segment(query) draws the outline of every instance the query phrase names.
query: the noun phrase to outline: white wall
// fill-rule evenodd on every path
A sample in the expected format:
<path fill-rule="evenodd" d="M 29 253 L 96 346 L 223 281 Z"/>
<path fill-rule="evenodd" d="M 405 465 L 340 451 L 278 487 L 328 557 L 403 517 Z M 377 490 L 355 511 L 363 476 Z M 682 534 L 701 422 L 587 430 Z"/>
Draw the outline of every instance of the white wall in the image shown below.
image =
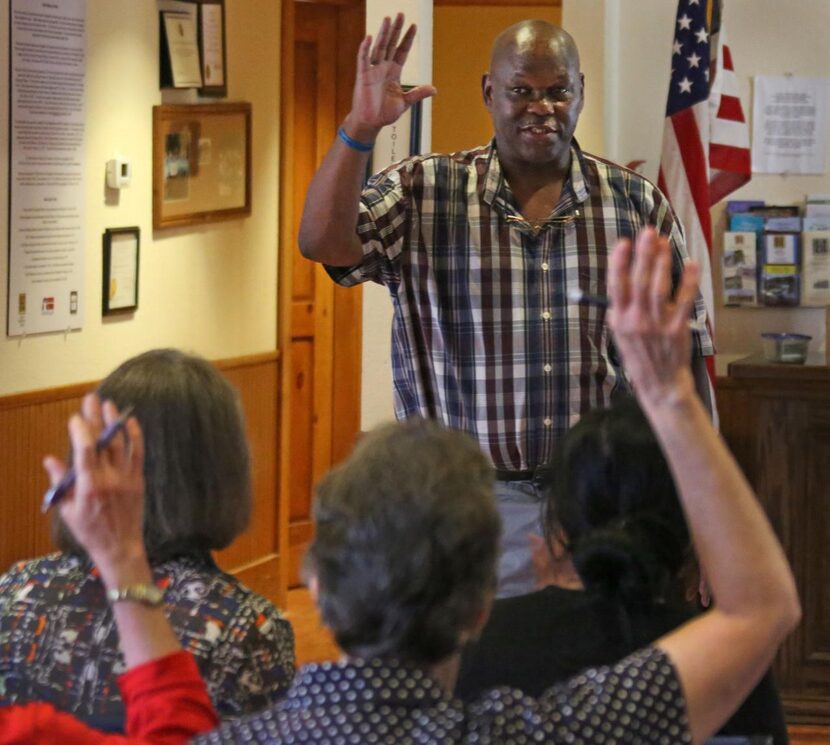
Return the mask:
<path fill-rule="evenodd" d="M 394 418 L 391 365 L 391 339 L 392 307 L 387 288 L 368 281 L 364 286 L 363 305 L 363 338 L 361 428 L 365 431 L 380 423 Z M 402 83 L 412 85 L 432 83 L 432 0 L 397 0 L 394 4 L 386 0 L 366 0 L 366 31 L 375 37 L 383 17 L 389 15 L 393 17 L 399 11 L 405 13 L 407 25 L 413 21 L 418 27 L 416 40 L 402 73 Z M 429 152 L 431 136 L 431 103 L 424 101 L 421 152 Z"/>
<path fill-rule="evenodd" d="M 578 35 L 583 64 L 605 69 L 605 98 L 603 111 L 585 108 L 577 135 L 585 129 L 595 131 L 601 116 L 606 157 L 624 163 L 638 158 L 647 160 L 642 170 L 648 178 L 656 179 L 670 66 L 669 62 L 676 6 L 674 0 L 563 0 L 563 23 Z M 791 73 L 822 77 L 830 74 L 830 47 L 826 40 L 826 30 L 830 25 L 830 4 L 825 0 L 800 0 L 783 4 L 777 0 L 725 0 L 724 20 L 747 116 L 751 118 L 751 79 L 753 75 Z M 734 309 L 717 307 L 718 369 L 723 372 L 729 361 L 760 350 L 760 332 L 790 330 L 813 335 L 811 350 L 820 351 L 825 348 L 824 309 Z M 830 192 L 830 175 L 816 176 L 784 176 L 754 175 L 751 182 L 729 197 L 765 199 L 768 203 L 785 204 L 802 202 L 806 192 Z M 725 222 L 722 204 L 714 209 L 715 243 L 715 262 L 718 266 Z M 589 85 L 587 93 L 589 101 L 594 92 Z"/>
<path fill-rule="evenodd" d="M 151 205 L 152 106 L 163 102 L 158 83 L 158 24 L 155 0 L 87 0 L 86 265 L 85 269 L 86 311 L 83 331 L 66 334 L 47 334 L 20 339 L 0 338 L 0 395 L 97 379 L 128 357 L 155 346 L 178 346 L 211 358 L 225 358 L 276 349 L 277 212 L 278 198 L 279 3 L 272 0 L 232 1 L 226 4 L 229 100 L 249 100 L 253 107 L 253 214 L 248 218 L 203 227 L 153 231 Z M 102 235 L 104 228 L 137 225 L 141 228 L 140 305 L 133 316 L 103 321 L 100 312 Z M 134 180 L 115 205 L 105 203 L 104 164 L 116 152 L 132 159 Z M 0 165 L 0 234 L 6 247 L 8 168 L 6 147 L 0 147 L 4 159 Z M 8 143 L 8 75 L 0 75 L 0 142 Z M 8 60 L 8 0 L 0 0 L 0 55 Z M 0 307 L 6 309 L 7 259 L 0 260 Z"/>

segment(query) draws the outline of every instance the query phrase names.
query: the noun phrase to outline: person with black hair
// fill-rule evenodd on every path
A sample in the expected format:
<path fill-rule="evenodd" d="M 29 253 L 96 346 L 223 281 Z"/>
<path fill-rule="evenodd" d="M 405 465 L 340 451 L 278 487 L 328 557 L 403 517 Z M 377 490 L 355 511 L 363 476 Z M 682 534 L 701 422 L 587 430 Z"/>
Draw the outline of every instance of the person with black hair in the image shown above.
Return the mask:
<path fill-rule="evenodd" d="M 543 504 L 547 586 L 530 594 L 497 600 L 481 637 L 465 649 L 455 695 L 471 701 L 487 690 L 504 684 L 534 695 L 589 668 L 611 663 L 646 645 L 694 617 L 697 611 L 687 600 L 683 578 L 692 556 L 688 529 L 669 466 L 646 419 L 634 398 L 624 395 L 606 409 L 589 412 L 565 435 L 552 466 L 542 475 L 539 486 L 546 498 Z M 769 671 L 746 700 L 719 731 L 721 735 L 771 735 L 774 745 L 787 745 L 788 739 L 781 703 Z"/>

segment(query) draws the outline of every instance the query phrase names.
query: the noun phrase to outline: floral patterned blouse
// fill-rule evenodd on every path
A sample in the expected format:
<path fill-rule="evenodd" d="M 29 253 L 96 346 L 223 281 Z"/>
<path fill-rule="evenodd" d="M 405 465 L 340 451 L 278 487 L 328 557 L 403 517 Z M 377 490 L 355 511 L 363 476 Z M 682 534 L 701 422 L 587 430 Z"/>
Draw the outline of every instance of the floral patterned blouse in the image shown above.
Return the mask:
<path fill-rule="evenodd" d="M 98 727 L 116 730 L 123 728 L 124 710 L 115 678 L 126 670 L 119 650 L 116 626 L 96 570 L 87 560 L 68 554 L 57 553 L 14 565 L 0 580 L 0 705 L 44 700 Z M 210 559 L 176 558 L 153 568 L 156 583 L 165 590 L 166 615 L 185 649 L 193 654 L 220 718 L 239 716 L 261 709 L 283 696 L 294 675 L 294 640 L 291 626 L 271 603 L 216 567 Z"/>

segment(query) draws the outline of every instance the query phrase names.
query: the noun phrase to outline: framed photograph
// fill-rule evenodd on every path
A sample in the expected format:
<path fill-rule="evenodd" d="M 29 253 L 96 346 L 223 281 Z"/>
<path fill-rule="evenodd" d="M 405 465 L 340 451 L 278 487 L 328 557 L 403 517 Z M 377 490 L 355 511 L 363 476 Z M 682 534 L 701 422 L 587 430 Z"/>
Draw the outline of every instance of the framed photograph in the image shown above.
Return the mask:
<path fill-rule="evenodd" d="M 202 69 L 202 76 L 203 84 L 199 91 L 200 95 L 221 97 L 227 95 L 225 25 L 225 9 L 224 0 L 201 0 L 199 8 L 199 47 Z"/>
<path fill-rule="evenodd" d="M 385 127 L 378 134 L 369 164 L 369 175 L 373 175 L 393 164 L 403 159 L 420 153 L 422 108 L 420 101 L 407 110 L 401 118 L 392 124 Z M 413 86 L 404 86 L 404 91 L 409 89 Z"/>
<path fill-rule="evenodd" d="M 154 106 L 153 111 L 153 228 L 158 229 L 246 217 L 251 211 L 251 105 L 247 103 L 218 103 L 210 104 Z"/>
<path fill-rule="evenodd" d="M 103 238 L 103 267 L 102 312 L 104 316 L 108 315 L 133 312 L 138 305 L 139 257 L 140 231 L 138 227 L 127 227 L 123 228 L 106 229 Z"/>

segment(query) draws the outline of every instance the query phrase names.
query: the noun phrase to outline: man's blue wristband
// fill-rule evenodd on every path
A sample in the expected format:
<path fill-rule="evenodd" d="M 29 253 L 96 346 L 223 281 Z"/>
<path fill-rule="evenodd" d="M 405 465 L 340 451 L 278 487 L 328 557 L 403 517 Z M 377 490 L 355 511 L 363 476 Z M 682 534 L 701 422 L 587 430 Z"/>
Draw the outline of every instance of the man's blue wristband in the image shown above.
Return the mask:
<path fill-rule="evenodd" d="M 369 144 L 358 141 L 352 138 L 347 134 L 342 126 L 337 131 L 337 136 L 349 147 L 360 152 L 371 152 L 374 147 L 374 143 Z"/>

